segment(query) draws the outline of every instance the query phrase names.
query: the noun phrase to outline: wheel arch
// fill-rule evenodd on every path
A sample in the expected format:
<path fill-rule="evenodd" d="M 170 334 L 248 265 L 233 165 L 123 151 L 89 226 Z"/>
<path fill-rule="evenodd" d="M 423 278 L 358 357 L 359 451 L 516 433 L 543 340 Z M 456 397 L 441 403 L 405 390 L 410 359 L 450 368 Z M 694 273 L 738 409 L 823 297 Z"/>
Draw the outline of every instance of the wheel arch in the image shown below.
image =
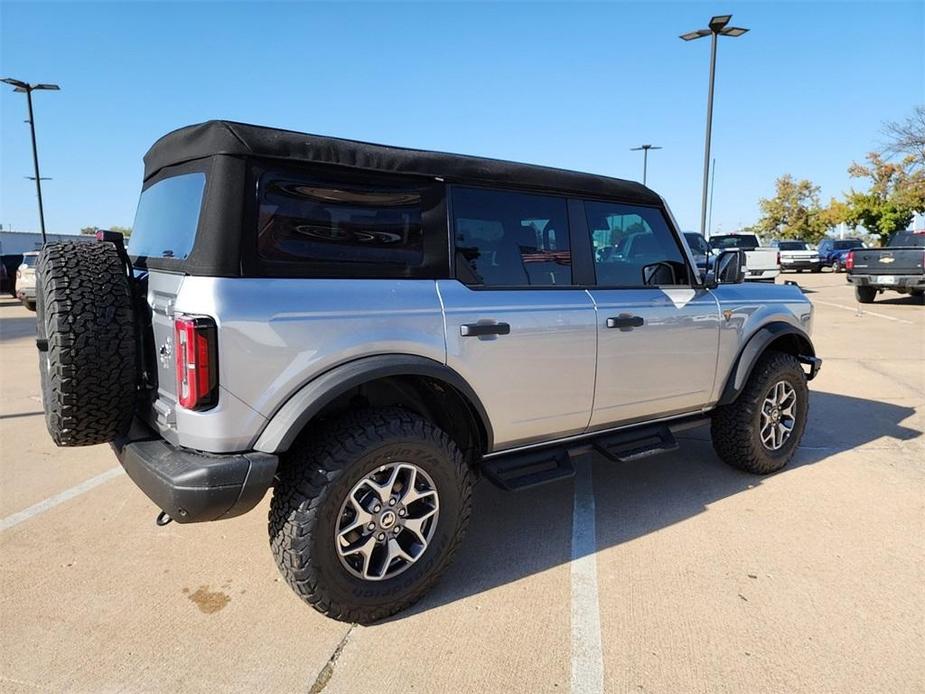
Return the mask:
<path fill-rule="evenodd" d="M 717 405 L 725 405 L 735 401 L 747 382 L 755 366 L 762 355 L 769 351 L 778 351 L 790 354 L 807 363 L 814 364 L 808 377 L 812 379 L 818 369 L 819 361 L 816 357 L 815 349 L 807 333 L 788 323 L 780 321 L 761 326 L 748 340 L 740 351 L 724 387 Z"/>
<path fill-rule="evenodd" d="M 312 422 L 351 405 L 356 397 L 362 398 L 372 405 L 399 404 L 430 418 L 450 435 L 464 452 L 476 449 L 479 455 L 491 450 L 493 439 L 491 424 L 484 407 L 473 389 L 457 372 L 446 365 L 428 358 L 412 355 L 391 354 L 363 357 L 335 367 L 317 377 L 297 390 L 270 419 L 254 445 L 255 450 L 271 453 L 286 452 L 297 438 Z"/>

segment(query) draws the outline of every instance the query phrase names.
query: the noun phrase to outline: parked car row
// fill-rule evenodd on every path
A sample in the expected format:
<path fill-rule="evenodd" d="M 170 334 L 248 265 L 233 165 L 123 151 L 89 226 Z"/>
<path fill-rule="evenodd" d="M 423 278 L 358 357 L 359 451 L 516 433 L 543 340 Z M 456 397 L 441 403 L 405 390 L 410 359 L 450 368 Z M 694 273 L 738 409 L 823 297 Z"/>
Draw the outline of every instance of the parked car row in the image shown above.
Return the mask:
<path fill-rule="evenodd" d="M 24 253 L 22 262 L 16 270 L 15 281 L 15 295 L 23 304 L 29 310 L 34 311 L 36 307 L 36 277 L 35 270 L 40 252 L 34 251 Z"/>

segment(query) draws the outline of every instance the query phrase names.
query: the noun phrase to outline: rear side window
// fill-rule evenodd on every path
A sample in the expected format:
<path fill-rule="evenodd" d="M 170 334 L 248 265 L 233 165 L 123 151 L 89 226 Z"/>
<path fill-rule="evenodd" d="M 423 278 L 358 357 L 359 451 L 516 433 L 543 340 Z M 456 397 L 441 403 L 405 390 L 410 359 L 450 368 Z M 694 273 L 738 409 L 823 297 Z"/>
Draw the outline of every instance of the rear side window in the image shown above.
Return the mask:
<path fill-rule="evenodd" d="M 337 274 L 354 272 L 360 277 L 375 268 L 377 274 L 404 276 L 406 270 L 421 267 L 426 259 L 422 220 L 424 195 L 428 186 L 412 182 L 375 183 L 342 181 L 293 173 L 267 172 L 260 177 L 257 240 L 257 252 L 260 259 L 278 263 L 309 264 L 323 275 L 339 267 Z"/>
<path fill-rule="evenodd" d="M 588 224 L 592 236 L 597 286 L 636 287 L 687 284 L 686 266 L 679 247 L 659 209 L 606 202 L 586 201 L 584 205 Z"/>
<path fill-rule="evenodd" d="M 166 178 L 145 189 L 141 194 L 128 246 L 128 255 L 140 257 L 186 259 L 191 251 L 195 242 L 206 181 L 205 173 L 195 172 Z"/>
<path fill-rule="evenodd" d="M 567 286 L 572 283 L 567 203 L 564 198 L 514 192 L 460 187 L 453 187 L 452 192 L 452 212 L 458 276 L 467 283 L 489 286 Z"/>

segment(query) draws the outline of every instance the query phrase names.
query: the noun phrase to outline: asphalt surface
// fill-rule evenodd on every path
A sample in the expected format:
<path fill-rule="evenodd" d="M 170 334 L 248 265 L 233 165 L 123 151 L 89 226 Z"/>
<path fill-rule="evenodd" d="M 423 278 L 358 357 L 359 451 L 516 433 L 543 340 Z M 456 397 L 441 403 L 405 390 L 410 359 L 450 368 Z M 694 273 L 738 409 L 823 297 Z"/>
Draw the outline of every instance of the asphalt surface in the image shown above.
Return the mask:
<path fill-rule="evenodd" d="M 414 608 L 382 624 L 364 628 L 328 620 L 297 600 L 277 574 L 266 540 L 267 500 L 245 517 L 209 524 L 155 527 L 156 509 L 119 469 L 108 448 L 56 449 L 44 429 L 31 314 L 9 298 L 0 300 L 0 691 L 60 691 L 513 692 L 924 692 L 925 688 L 925 306 L 910 297 L 879 300 L 860 315 L 843 275 L 787 275 L 802 284 L 816 305 L 815 341 L 825 367 L 813 383 L 808 431 L 790 468 L 762 479 L 727 468 L 714 456 L 705 429 L 689 431 L 677 452 L 628 464 L 586 459 L 576 479 L 510 496 L 484 483 L 478 486 L 471 531 L 454 565 L 433 592 Z"/>

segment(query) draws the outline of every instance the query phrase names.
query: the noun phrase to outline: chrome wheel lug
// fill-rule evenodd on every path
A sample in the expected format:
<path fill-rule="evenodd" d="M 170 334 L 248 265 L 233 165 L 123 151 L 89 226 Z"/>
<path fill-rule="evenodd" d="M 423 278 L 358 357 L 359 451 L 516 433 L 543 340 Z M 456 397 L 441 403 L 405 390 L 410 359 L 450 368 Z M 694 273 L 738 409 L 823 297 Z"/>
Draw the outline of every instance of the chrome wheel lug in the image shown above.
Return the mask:
<path fill-rule="evenodd" d="M 406 514 L 406 510 L 403 508 L 399 510 L 398 515 L 401 517 L 405 517 Z"/>
<path fill-rule="evenodd" d="M 375 527 L 375 523 L 371 522 L 367 525 L 367 529 L 370 530 L 374 530 L 376 526 Z"/>
<path fill-rule="evenodd" d="M 378 537 L 377 535 L 377 540 L 380 541 L 380 542 L 385 540 L 385 534 L 383 533 L 379 533 Z"/>
<path fill-rule="evenodd" d="M 396 500 L 395 498 L 391 498 L 388 503 L 389 503 L 389 506 L 395 506 L 396 502 Z"/>
<path fill-rule="evenodd" d="M 372 512 L 374 513 L 378 513 L 381 509 L 381 506 L 377 504 L 372 508 Z"/>

